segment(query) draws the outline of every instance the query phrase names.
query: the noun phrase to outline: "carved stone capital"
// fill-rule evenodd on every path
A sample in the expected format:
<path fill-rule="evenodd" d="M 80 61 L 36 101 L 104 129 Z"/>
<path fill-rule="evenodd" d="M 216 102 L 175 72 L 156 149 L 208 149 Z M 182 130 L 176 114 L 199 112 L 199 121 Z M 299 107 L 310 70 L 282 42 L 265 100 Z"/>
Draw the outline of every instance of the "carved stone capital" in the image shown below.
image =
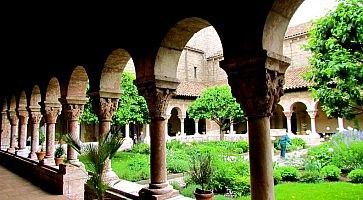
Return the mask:
<path fill-rule="evenodd" d="M 179 82 L 167 80 L 156 80 L 155 79 L 151 80 L 142 82 L 137 82 L 138 87 L 140 96 L 141 95 L 144 97 L 147 103 L 149 109 L 150 117 L 155 120 L 157 119 L 162 120 L 163 120 L 167 119 L 166 112 L 168 103 L 171 97 L 175 95 L 176 89 L 179 83 Z"/>
<path fill-rule="evenodd" d="M 25 109 L 20 109 L 22 110 L 18 110 L 19 122 L 19 124 L 24 125 L 26 125 L 28 122 L 28 117 L 29 115 L 27 110 Z"/>
<path fill-rule="evenodd" d="M 84 105 L 82 104 L 69 104 L 65 105 L 65 115 L 67 120 L 72 121 L 78 121 L 83 111 L 84 107 Z"/>
<path fill-rule="evenodd" d="M 311 118 L 315 118 L 317 114 L 317 110 L 310 110 L 308 111 L 307 111 L 310 117 Z"/>
<path fill-rule="evenodd" d="M 40 111 L 34 111 L 30 112 L 30 118 L 31 124 L 39 124 L 42 118 L 42 115 Z"/>
<path fill-rule="evenodd" d="M 284 73 L 289 64 L 286 60 L 279 60 L 277 55 L 264 53 L 263 52 L 259 54 L 253 55 L 249 58 L 242 58 L 232 59 L 228 62 L 223 62 L 221 66 L 227 72 L 229 85 L 231 86 L 233 95 L 243 107 L 248 117 L 264 117 L 271 116 L 274 109 L 283 94 L 284 77 Z"/>
<path fill-rule="evenodd" d="M 12 111 L 8 111 L 9 117 L 8 115 L 11 126 L 17 126 L 18 124 L 18 118 L 15 110 L 10 110 Z"/>
<path fill-rule="evenodd" d="M 288 111 L 283 111 L 284 114 L 286 118 L 291 120 L 292 114 L 292 112 Z"/>
<path fill-rule="evenodd" d="M 54 123 L 52 124 L 56 123 L 58 115 L 60 115 L 61 111 L 61 107 L 56 107 L 46 106 L 45 109 L 45 119 L 46 123 Z"/>
<path fill-rule="evenodd" d="M 98 116 L 99 120 L 102 121 L 111 121 L 112 119 L 113 114 L 116 110 L 118 106 L 118 104 L 119 98 L 113 98 L 101 97 L 97 97 L 91 102 L 93 103 L 93 107 Z"/>

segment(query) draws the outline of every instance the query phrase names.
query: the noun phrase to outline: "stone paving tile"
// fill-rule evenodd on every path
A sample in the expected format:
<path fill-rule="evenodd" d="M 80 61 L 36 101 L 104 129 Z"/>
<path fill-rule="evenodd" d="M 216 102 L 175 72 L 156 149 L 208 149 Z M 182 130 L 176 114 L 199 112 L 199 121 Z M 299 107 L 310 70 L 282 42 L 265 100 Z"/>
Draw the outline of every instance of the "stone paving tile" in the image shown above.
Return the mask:
<path fill-rule="evenodd" d="M 44 191 L 27 180 L 13 173 L 0 165 L 0 200 L 28 200 L 32 199 L 37 200 L 65 200 L 66 198 L 62 195 L 56 195 L 48 193 Z"/>

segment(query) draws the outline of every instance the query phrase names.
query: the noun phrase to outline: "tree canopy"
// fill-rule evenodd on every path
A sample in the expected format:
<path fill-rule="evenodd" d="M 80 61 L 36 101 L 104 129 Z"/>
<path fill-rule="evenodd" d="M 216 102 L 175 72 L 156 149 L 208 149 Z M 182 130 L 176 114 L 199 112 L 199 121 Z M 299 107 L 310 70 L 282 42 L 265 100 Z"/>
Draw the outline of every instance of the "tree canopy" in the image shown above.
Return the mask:
<path fill-rule="evenodd" d="M 336 10 L 329 13 L 324 17 L 315 22 L 309 34 L 309 41 L 305 48 L 311 51 L 312 55 L 310 59 L 311 69 L 306 75 L 305 79 L 312 82 L 311 90 L 314 98 L 320 101 L 323 109 L 328 116 L 337 117 L 344 117 L 348 119 L 352 119 L 357 115 L 363 113 L 363 16 L 363 0 L 340 0 Z"/>
<path fill-rule="evenodd" d="M 227 84 L 222 86 L 218 86 L 207 88 L 190 106 L 187 111 L 190 117 L 196 119 L 210 119 L 216 122 L 220 127 L 221 133 L 226 128 L 230 126 L 230 119 L 235 123 L 240 122 L 245 120 L 243 111 L 240 106 L 236 101 L 236 100 L 232 95 L 230 87 Z"/>
<path fill-rule="evenodd" d="M 122 75 L 121 84 L 121 88 L 123 92 L 120 98 L 118 107 L 112 118 L 112 124 L 119 125 L 124 125 L 130 122 L 139 123 L 145 123 L 149 121 L 149 114 L 147 105 L 145 99 L 141 96 L 138 93 L 137 87 L 133 84 L 133 80 L 135 80 L 135 75 L 129 72 L 124 72 Z M 84 112 L 82 114 L 80 119 L 81 123 L 90 124 L 94 124 L 98 123 L 98 119 L 96 114 L 94 113 L 91 102 L 89 100 L 85 106 Z"/>

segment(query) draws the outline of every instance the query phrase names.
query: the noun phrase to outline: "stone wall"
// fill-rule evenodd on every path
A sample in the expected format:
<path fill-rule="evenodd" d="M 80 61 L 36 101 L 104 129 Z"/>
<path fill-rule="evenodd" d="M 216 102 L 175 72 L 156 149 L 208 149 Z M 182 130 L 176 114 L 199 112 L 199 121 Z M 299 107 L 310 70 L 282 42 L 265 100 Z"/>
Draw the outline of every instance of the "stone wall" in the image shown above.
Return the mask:
<path fill-rule="evenodd" d="M 309 65 L 308 60 L 308 58 L 312 55 L 307 51 L 303 50 L 303 45 L 306 44 L 308 39 L 307 34 L 302 35 L 290 38 L 284 40 L 283 45 L 283 55 L 288 57 L 291 58 L 291 65 L 288 67 L 305 67 Z"/>

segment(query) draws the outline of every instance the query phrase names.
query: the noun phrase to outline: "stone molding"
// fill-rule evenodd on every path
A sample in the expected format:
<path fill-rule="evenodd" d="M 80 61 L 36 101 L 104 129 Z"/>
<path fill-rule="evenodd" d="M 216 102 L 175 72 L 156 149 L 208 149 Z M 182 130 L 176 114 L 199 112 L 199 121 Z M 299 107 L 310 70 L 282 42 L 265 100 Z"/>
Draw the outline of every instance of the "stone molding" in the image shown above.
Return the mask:
<path fill-rule="evenodd" d="M 292 114 L 292 112 L 288 111 L 283 111 L 284 114 L 287 119 L 291 120 Z"/>
<path fill-rule="evenodd" d="M 99 120 L 102 121 L 111 121 L 112 119 L 113 114 L 116 110 L 118 106 L 118 104 L 119 98 L 98 97 L 96 97 L 93 102 L 93 107 L 98 116 Z"/>
<path fill-rule="evenodd" d="M 253 55 L 249 55 L 235 59 L 232 59 L 228 62 L 222 61 L 221 66 L 226 72 L 228 76 L 228 82 L 232 89 L 232 93 L 236 98 L 239 103 L 243 106 L 247 116 L 250 117 L 264 117 L 271 116 L 274 109 L 283 94 L 284 74 L 289 64 L 289 59 L 275 53 L 264 51 Z"/>
<path fill-rule="evenodd" d="M 311 119 L 314 119 L 316 117 L 318 110 L 309 110 L 307 111 L 309 116 L 310 116 Z"/>
<path fill-rule="evenodd" d="M 28 122 L 28 117 L 29 115 L 27 110 L 18 110 L 19 122 L 20 125 L 26 125 Z"/>

